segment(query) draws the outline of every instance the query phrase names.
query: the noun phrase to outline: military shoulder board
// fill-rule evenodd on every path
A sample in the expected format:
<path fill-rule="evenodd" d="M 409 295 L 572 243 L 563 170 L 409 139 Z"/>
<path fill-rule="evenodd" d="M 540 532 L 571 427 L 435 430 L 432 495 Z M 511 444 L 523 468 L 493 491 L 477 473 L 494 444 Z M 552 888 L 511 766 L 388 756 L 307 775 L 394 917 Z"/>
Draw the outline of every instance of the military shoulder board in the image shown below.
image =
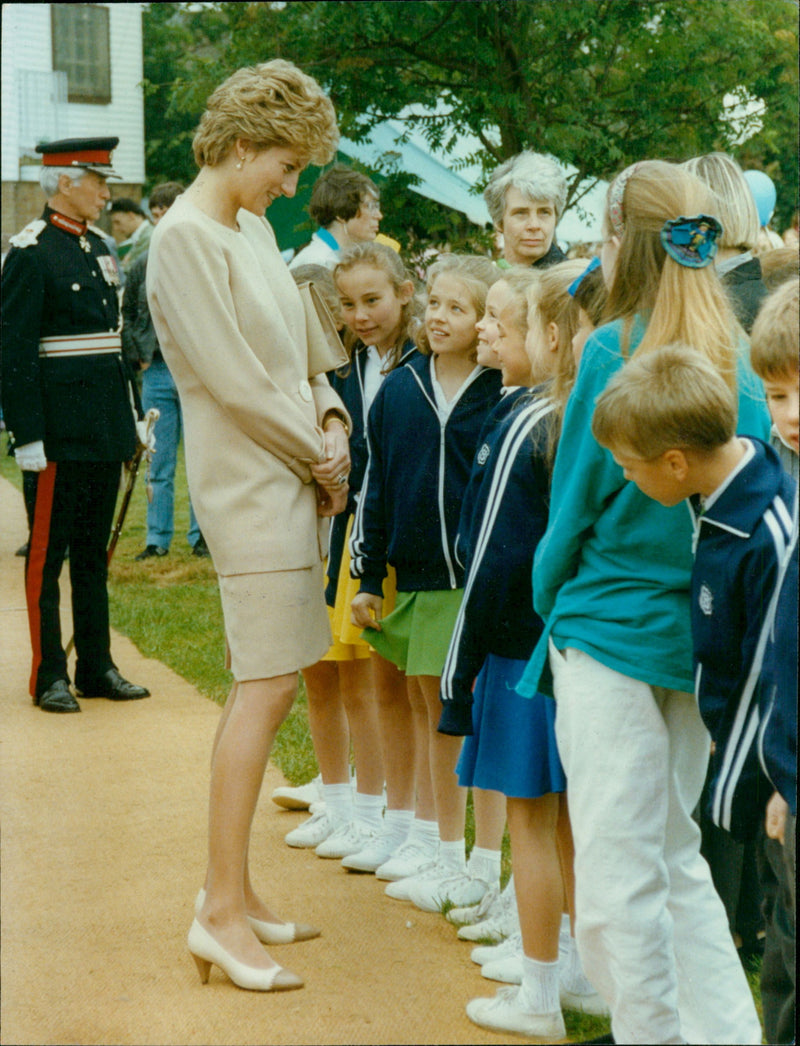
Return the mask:
<path fill-rule="evenodd" d="M 36 219 L 27 224 L 21 231 L 14 236 L 10 238 L 10 244 L 18 248 L 23 248 L 34 245 L 38 242 L 38 237 L 46 226 L 46 222 L 41 219 Z"/>

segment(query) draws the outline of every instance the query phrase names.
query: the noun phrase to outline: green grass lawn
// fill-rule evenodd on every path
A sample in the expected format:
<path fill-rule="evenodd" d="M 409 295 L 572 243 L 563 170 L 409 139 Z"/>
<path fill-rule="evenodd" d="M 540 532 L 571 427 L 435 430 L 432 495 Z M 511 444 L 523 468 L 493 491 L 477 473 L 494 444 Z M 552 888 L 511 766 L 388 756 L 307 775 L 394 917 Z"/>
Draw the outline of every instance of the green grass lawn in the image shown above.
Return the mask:
<path fill-rule="evenodd" d="M 224 666 L 225 649 L 221 608 L 212 561 L 193 556 L 186 540 L 189 512 L 183 457 L 180 453 L 176 482 L 176 509 L 175 534 L 169 556 L 136 562 L 135 555 L 145 547 L 146 500 L 144 467 L 140 473 L 123 530 L 110 568 L 109 591 L 112 627 L 129 637 L 144 655 L 167 664 L 209 698 L 223 705 L 233 679 Z M 309 730 L 305 693 L 301 680 L 300 691 L 292 713 L 281 728 L 273 752 L 274 761 L 292 784 L 308 782 L 318 771 Z M 572 1040 L 596 1037 L 608 1033 L 609 1021 L 568 1011 L 565 1016 L 568 1035 Z M 0 474 L 21 487 L 19 470 L 6 453 L 6 435 L 0 444 Z M 757 965 L 748 976 L 760 1012 L 760 996 Z M 511 871 L 507 834 L 503 847 L 503 882 Z M 466 829 L 468 846 L 474 841 L 474 823 L 470 801 Z"/>

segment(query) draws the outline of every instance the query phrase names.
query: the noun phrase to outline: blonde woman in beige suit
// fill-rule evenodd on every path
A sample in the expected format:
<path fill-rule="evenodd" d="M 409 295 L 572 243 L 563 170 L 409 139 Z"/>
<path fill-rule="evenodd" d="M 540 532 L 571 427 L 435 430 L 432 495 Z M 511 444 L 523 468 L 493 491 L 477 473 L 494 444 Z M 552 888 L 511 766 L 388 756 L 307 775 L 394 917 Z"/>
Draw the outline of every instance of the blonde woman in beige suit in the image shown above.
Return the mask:
<path fill-rule="evenodd" d="M 322 589 L 327 519 L 345 508 L 349 467 L 348 414 L 323 375 L 310 378 L 304 312 L 297 288 L 283 261 L 264 212 L 277 197 L 295 194 L 299 173 L 307 163 L 326 164 L 334 154 L 338 135 L 333 107 L 316 82 L 288 62 L 277 60 L 238 70 L 211 95 L 192 145 L 200 174 L 157 226 L 151 244 L 148 269 L 148 299 L 162 350 L 178 387 L 184 416 L 188 477 L 196 514 L 218 574 L 230 666 L 235 680 L 220 721 L 212 752 L 209 821 L 209 864 L 187 941 L 204 983 L 215 963 L 240 987 L 265 991 L 302 987 L 302 978 L 276 964 L 262 945 L 317 937 L 319 931 L 305 924 L 282 921 L 256 893 L 247 870 L 251 823 L 272 741 L 295 699 L 299 669 L 317 662 L 332 643 Z"/>

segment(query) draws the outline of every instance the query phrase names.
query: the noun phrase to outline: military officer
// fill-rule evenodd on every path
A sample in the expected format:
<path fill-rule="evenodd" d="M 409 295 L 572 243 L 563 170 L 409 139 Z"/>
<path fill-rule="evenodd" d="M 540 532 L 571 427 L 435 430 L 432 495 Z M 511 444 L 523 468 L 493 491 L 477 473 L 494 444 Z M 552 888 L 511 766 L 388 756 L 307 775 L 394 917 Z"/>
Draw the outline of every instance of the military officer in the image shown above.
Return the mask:
<path fill-rule="evenodd" d="M 33 655 L 29 690 L 37 706 L 51 712 L 80 712 L 80 707 L 71 691 L 60 626 L 58 581 L 67 548 L 72 592 L 72 611 L 76 653 L 75 688 L 80 696 L 127 700 L 148 697 L 149 691 L 122 678 L 110 655 L 106 549 L 112 524 L 121 465 L 132 458 L 137 448 L 137 420 L 142 416 L 135 387 L 121 353 L 118 268 L 102 237 L 90 228 L 110 200 L 106 179 L 118 177 L 111 164 L 111 153 L 119 138 L 66 139 L 36 147 L 44 158 L 39 181 L 48 199 L 43 214 L 14 237 L 2 271 L 2 406 L 7 427 L 13 435 L 17 463 L 21 469 L 31 537 L 25 567 L 26 596 Z"/>

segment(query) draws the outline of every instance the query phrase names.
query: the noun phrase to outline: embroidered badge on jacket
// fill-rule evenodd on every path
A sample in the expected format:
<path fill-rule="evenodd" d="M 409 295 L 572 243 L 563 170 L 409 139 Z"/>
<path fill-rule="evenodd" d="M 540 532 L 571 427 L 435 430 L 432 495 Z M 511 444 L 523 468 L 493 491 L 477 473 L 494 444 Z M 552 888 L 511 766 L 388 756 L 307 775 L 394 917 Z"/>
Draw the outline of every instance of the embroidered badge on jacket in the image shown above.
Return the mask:
<path fill-rule="evenodd" d="M 485 464 L 489 457 L 491 452 L 488 444 L 484 443 L 477 454 L 477 462 L 481 467 Z"/>
<path fill-rule="evenodd" d="M 713 615 L 713 595 L 711 590 L 707 584 L 703 583 L 700 589 L 698 603 L 701 610 L 707 617 Z"/>

